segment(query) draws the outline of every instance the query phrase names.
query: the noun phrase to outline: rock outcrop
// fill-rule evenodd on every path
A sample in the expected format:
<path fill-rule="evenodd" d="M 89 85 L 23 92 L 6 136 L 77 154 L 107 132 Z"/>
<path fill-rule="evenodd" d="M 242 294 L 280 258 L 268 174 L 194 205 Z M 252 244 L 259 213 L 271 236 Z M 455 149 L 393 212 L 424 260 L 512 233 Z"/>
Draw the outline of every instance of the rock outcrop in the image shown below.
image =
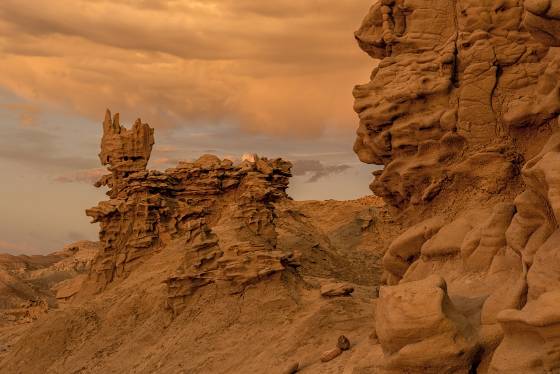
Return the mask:
<path fill-rule="evenodd" d="M 362 358 L 358 347 L 365 347 L 374 324 L 371 318 L 380 273 L 378 265 L 383 247 L 400 227 L 389 227 L 389 214 L 380 198 L 368 197 L 352 201 L 293 201 L 286 194 L 291 164 L 280 159 L 270 160 L 253 155 L 238 164 L 209 155 L 161 172 L 146 169 L 154 139 L 152 129 L 138 120 L 130 131 L 123 128 L 108 113 L 104 125 L 101 159 L 111 173 L 100 180 L 97 186 L 107 185 L 110 199 L 86 211 L 100 226 L 100 246 L 90 264 L 88 276 L 81 274 L 57 284 L 53 297 L 60 307 L 43 314 L 32 324 L 21 325 L 0 331 L 0 372 L 50 373 L 71 372 L 207 373 L 228 372 L 334 372 Z M 78 250 L 72 258 L 80 259 Z"/>
<path fill-rule="evenodd" d="M 257 156 L 238 165 L 211 155 L 204 155 L 194 162 L 180 162 L 176 167 L 163 172 L 146 170 L 154 140 L 152 128 L 138 120 L 129 131 L 120 125 L 118 113 L 113 119 L 108 110 L 104 122 L 100 158 L 102 164 L 107 165 L 111 174 L 103 177 L 95 186 L 109 186 L 108 196 L 112 199 L 86 211 L 88 215 L 101 224 L 100 239 L 104 247 L 93 262 L 92 277 L 100 290 L 119 277 L 125 277 L 140 259 L 159 250 L 177 239 L 185 248 L 185 260 L 167 281 L 170 307 L 174 308 L 198 288 L 213 283 L 226 283 L 234 288 L 239 289 L 259 279 L 268 277 L 297 263 L 291 253 L 276 249 L 275 210 L 273 203 L 288 199 L 286 194 L 291 164 L 280 159 L 269 160 Z"/>
<path fill-rule="evenodd" d="M 360 119 L 355 151 L 363 162 L 385 165 L 372 184 L 372 189 L 394 207 L 402 222 L 414 223 L 390 244 L 383 258 L 384 276 L 376 316 L 376 329 L 384 355 L 377 367 L 381 372 L 490 373 L 546 373 L 559 371 L 560 365 L 557 328 L 560 321 L 555 310 L 559 309 L 560 193 L 560 63 L 558 2 L 554 1 L 485 1 L 467 0 L 407 1 L 383 0 L 372 7 L 356 36 L 361 48 L 380 61 L 369 83 L 355 88 L 356 106 Z"/>
<path fill-rule="evenodd" d="M 560 4 L 554 0 L 526 0 L 523 4 L 526 11 L 523 22 L 525 27 L 532 32 L 534 36 L 545 44 L 557 47 L 560 46 Z"/>
<path fill-rule="evenodd" d="M 416 0 L 412 1 L 382 0 L 373 6 L 356 35 L 360 47 L 373 57 L 381 60 L 373 72 L 370 83 L 355 87 L 355 109 L 359 115 L 360 123 L 354 148 L 362 162 L 384 165 L 384 170 L 377 172 L 371 187 L 374 192 L 400 208 L 428 203 L 439 195 L 447 196 L 454 191 L 488 197 L 499 193 L 512 196 L 522 184 L 518 177 L 520 164 L 534 155 L 550 135 L 551 120 L 560 112 L 559 87 L 559 56 L 548 41 L 558 32 L 558 23 L 554 0 L 530 1 Z"/>
<path fill-rule="evenodd" d="M 474 336 L 474 331 L 467 319 L 457 311 L 448 296 L 445 282 L 441 277 L 431 276 L 421 281 L 383 288 L 377 305 L 376 316 L 376 332 L 386 357 L 379 370 L 385 373 L 462 373 L 471 373 L 472 361 L 478 351 L 478 345 Z"/>

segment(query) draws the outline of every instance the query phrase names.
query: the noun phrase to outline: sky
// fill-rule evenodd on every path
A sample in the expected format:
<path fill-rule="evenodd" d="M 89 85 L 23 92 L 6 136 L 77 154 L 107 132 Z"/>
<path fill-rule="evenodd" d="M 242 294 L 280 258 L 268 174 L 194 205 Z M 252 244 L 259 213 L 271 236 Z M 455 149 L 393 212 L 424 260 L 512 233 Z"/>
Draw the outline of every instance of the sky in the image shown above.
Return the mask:
<path fill-rule="evenodd" d="M 352 199 L 368 194 L 373 166 L 360 163 L 351 149 L 358 120 L 353 110 L 352 87 L 366 81 L 376 62 L 359 50 L 352 36 L 374 0 L 48 0 L 1 0 L 0 5 L 0 182 L 0 252 L 33 254 L 50 252 L 76 240 L 97 238 L 98 229 L 83 212 L 107 197 L 91 184 L 105 172 L 97 157 L 105 108 L 121 113 L 121 123 L 129 126 L 138 117 L 155 128 L 155 143 L 149 168 L 162 170 L 175 165 L 178 160 L 192 160 L 205 153 L 212 153 L 221 157 L 238 158 L 246 152 L 292 160 L 294 167 L 289 193 L 295 200 L 318 199 Z"/>

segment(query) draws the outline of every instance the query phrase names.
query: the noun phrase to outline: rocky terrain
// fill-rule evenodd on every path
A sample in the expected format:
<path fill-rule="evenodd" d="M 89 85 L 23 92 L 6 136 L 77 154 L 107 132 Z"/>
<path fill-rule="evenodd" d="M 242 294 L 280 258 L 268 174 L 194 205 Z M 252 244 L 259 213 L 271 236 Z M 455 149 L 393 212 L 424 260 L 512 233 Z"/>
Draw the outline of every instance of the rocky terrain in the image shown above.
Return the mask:
<path fill-rule="evenodd" d="M 86 278 L 90 268 L 91 262 L 100 248 L 98 242 L 81 241 L 68 245 L 60 251 L 48 255 L 18 256 L 0 254 L 0 358 L 7 352 L 9 347 L 30 324 L 51 311 L 60 308 L 80 290 L 82 281 Z"/>
<path fill-rule="evenodd" d="M 16 256 L 4 254 L 0 254 L 0 284 L 2 288 L 0 294 L 0 323 L 7 321 L 17 321 L 21 316 L 26 314 L 25 308 L 34 306 L 55 307 L 59 301 L 72 296 L 68 295 L 70 283 L 80 276 L 88 273 L 91 263 L 100 246 L 95 242 L 81 241 L 66 246 L 63 250 L 44 256 L 39 255 L 29 256 Z"/>
<path fill-rule="evenodd" d="M 1 370 L 15 373 L 62 372 L 285 372 L 296 365 L 301 370 L 338 370 L 341 362 L 362 359 L 350 349 L 360 341 L 369 341 L 373 329 L 372 306 L 377 296 L 383 250 L 400 230 L 397 223 L 392 224 L 384 202 L 375 196 L 349 201 L 293 201 L 286 193 L 292 164 L 281 159 L 254 158 L 237 164 L 206 154 L 192 162 L 180 162 L 177 167 L 160 172 L 146 169 L 154 142 L 153 129 L 139 120 L 129 130 L 119 124 L 119 116 L 106 113 L 99 160 L 110 170 L 95 186 L 109 186 L 108 199 L 85 211 L 100 226 L 100 242 L 75 274 L 68 274 L 61 283 L 45 284 L 43 293 L 51 295 L 52 303 L 34 318 L 6 325 Z M 40 258 L 49 268 L 65 269 L 59 253 Z M 71 258 L 85 258 L 75 245 L 66 250 L 74 251 Z M 334 362 L 339 355 L 346 358 Z"/>
<path fill-rule="evenodd" d="M 381 0 L 373 5 L 355 36 L 360 47 L 379 62 L 367 83 L 354 88 L 355 106 L 360 122 L 354 149 L 361 161 L 384 166 L 370 186 L 375 195 L 352 201 L 293 201 L 286 193 L 292 168 L 289 161 L 256 157 L 236 164 L 208 154 L 164 171 L 146 170 L 154 142 L 154 130 L 139 120 L 129 129 L 121 126 L 118 115 L 106 114 L 99 158 L 109 171 L 96 185 L 109 187 L 108 198 L 85 213 L 101 225 L 99 246 L 82 257 L 80 248 L 37 258 L 6 257 L 1 310 L 8 317 L 3 328 L 0 371 L 10 373 L 435 373 L 560 373 L 560 261 L 560 127 L 560 2 L 549 0 Z"/>
<path fill-rule="evenodd" d="M 560 3 L 551 0 L 519 1 L 404 1 L 383 0 L 372 7 L 356 37 L 363 50 L 381 61 L 367 84 L 356 87 L 354 94 L 360 125 L 354 149 L 362 161 L 384 165 L 371 186 L 373 191 L 406 215 L 409 228 L 389 245 L 383 259 L 383 283 L 376 309 L 376 329 L 383 355 L 376 369 L 384 373 L 560 373 L 557 325 L 560 321 L 557 301 L 559 272 L 556 251 L 560 250 L 559 222 L 560 144 L 558 117 L 560 110 L 560 37 Z"/>

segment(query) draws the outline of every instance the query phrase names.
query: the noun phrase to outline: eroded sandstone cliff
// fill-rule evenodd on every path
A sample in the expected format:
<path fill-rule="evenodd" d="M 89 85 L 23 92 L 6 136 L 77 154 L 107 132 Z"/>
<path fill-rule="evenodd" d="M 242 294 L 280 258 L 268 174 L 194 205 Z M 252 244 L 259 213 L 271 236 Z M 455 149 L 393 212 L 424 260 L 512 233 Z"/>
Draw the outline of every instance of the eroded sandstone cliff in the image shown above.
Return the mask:
<path fill-rule="evenodd" d="M 383 353 L 374 368 L 381 373 L 550 373 L 560 370 L 557 327 L 560 320 L 558 314 L 558 263 L 556 253 L 560 251 L 559 206 L 560 144 L 558 118 L 560 111 L 560 53 L 557 49 L 560 23 L 557 1 L 487 1 L 467 0 L 405 1 L 383 0 L 372 7 L 356 37 L 362 49 L 380 61 L 369 83 L 355 88 L 356 106 L 361 121 L 354 149 L 362 161 L 385 165 L 372 184 L 372 189 L 394 207 L 401 220 L 413 225 L 390 244 L 383 258 L 384 283 L 377 306 L 376 327 Z"/>
<path fill-rule="evenodd" d="M 291 164 L 280 159 L 271 160 L 257 157 L 253 162 L 246 161 L 234 166 L 231 160 L 221 160 L 215 156 L 205 155 L 193 162 L 182 162 L 175 168 L 162 172 L 146 170 L 154 141 L 152 129 L 138 119 L 130 130 L 120 126 L 118 113 L 112 118 L 108 110 L 103 127 L 100 159 L 102 164 L 107 165 L 111 174 L 101 178 L 96 186 L 108 186 L 110 200 L 102 202 L 96 207 L 87 210 L 87 215 L 101 224 L 100 238 L 104 248 L 94 260 L 92 273 L 98 288 L 103 288 L 114 279 L 128 274 L 138 259 L 164 247 L 174 240 L 180 240 L 185 249 L 184 261 L 167 281 L 170 307 L 174 308 L 198 288 L 212 283 L 227 282 L 239 288 L 283 270 L 288 266 L 298 266 L 292 253 L 278 250 L 275 226 L 276 211 L 273 203 L 288 198 L 285 191 L 288 186 Z"/>
<path fill-rule="evenodd" d="M 559 88 L 559 56 L 549 41 L 557 34 L 554 6 L 557 2 L 543 1 L 525 2 L 525 10 L 522 1 L 426 0 L 382 0 L 373 6 L 356 35 L 361 48 L 373 57 L 381 60 L 373 72 L 370 82 L 354 88 L 355 108 L 361 120 L 354 149 L 363 162 L 385 165 L 371 185 L 373 191 L 400 208 L 427 203 L 440 194 L 444 200 L 454 193 L 476 195 L 476 199 L 488 198 L 496 194 L 514 196 L 523 185 L 518 176 L 521 165 L 539 151 L 552 132 L 552 121 L 560 111 Z"/>

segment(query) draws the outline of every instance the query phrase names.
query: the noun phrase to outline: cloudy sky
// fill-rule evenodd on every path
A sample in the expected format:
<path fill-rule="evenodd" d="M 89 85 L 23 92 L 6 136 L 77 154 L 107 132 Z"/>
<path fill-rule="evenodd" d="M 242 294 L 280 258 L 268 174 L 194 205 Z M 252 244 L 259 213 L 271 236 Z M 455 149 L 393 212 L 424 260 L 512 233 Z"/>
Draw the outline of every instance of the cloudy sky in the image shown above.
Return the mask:
<path fill-rule="evenodd" d="M 150 168 L 161 169 L 173 166 L 180 159 L 193 159 L 204 153 L 213 153 L 223 157 L 238 157 L 247 152 L 293 160 L 296 166 L 289 193 L 296 199 L 350 199 L 368 194 L 372 167 L 361 164 L 351 150 L 357 121 L 352 109 L 352 86 L 367 80 L 375 62 L 357 48 L 352 35 L 374 0 L 25 0 L 0 0 L 0 172 L 0 252 L 23 253 L 45 253 L 78 239 L 96 239 L 98 227 L 90 224 L 83 211 L 104 198 L 104 191 L 95 189 L 91 184 L 102 172 L 97 157 L 105 108 L 121 113 L 121 121 L 129 125 L 137 116 L 156 129 L 156 143 L 150 164 Z"/>

